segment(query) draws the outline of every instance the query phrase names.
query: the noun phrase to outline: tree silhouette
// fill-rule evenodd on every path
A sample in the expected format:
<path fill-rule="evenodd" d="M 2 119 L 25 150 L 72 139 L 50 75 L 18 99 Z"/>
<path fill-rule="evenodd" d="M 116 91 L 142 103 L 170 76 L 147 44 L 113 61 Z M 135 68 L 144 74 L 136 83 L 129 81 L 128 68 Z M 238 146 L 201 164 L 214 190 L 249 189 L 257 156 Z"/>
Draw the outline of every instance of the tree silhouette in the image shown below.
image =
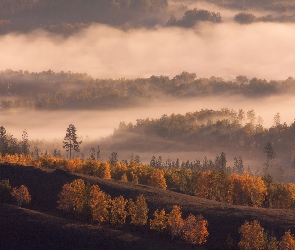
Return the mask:
<path fill-rule="evenodd" d="M 70 160 L 72 156 L 72 150 L 79 152 L 79 146 L 82 142 L 83 141 L 78 142 L 77 139 L 76 131 L 77 131 L 74 125 L 72 124 L 70 124 L 66 131 L 66 135 L 63 142 L 64 146 L 62 147 L 67 149 L 65 150 L 70 152 Z"/>

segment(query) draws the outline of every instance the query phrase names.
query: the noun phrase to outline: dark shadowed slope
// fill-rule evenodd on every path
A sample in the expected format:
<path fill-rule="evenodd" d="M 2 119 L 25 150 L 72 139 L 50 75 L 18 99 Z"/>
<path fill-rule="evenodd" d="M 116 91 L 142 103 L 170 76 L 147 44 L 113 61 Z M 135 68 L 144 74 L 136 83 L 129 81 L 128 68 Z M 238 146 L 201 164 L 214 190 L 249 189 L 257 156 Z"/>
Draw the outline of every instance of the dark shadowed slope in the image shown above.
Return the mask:
<path fill-rule="evenodd" d="M 238 227 L 242 225 L 245 220 L 259 220 L 261 224 L 265 229 L 274 234 L 279 238 L 289 229 L 294 232 L 295 230 L 295 212 L 291 210 L 255 208 L 230 205 L 191 196 L 167 190 L 160 190 L 152 187 L 141 185 L 137 185 L 130 183 L 120 182 L 81 175 L 76 175 L 58 170 L 50 170 L 36 169 L 32 167 L 12 166 L 1 165 L 0 170 L 0 179 L 9 179 L 12 186 L 17 186 L 23 184 L 27 186 L 32 196 L 32 203 L 31 208 L 37 210 L 57 215 L 56 205 L 57 196 L 63 184 L 71 181 L 76 178 L 81 178 L 92 183 L 97 183 L 101 189 L 113 197 L 122 195 L 126 198 L 134 198 L 139 194 L 143 194 L 147 201 L 150 211 L 150 218 L 155 209 L 164 208 L 169 213 L 173 205 L 181 205 L 184 217 L 191 213 L 196 214 L 201 214 L 209 221 L 209 230 L 210 234 L 206 248 L 211 249 L 226 249 L 225 243 L 229 234 L 236 242 L 239 240 Z"/>

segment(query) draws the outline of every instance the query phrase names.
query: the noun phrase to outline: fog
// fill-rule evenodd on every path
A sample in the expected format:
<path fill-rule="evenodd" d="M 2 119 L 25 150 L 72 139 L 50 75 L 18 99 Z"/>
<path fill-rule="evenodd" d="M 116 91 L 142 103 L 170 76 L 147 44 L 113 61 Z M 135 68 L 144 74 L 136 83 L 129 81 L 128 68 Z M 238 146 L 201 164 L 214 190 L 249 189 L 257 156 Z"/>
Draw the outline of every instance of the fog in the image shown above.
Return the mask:
<path fill-rule="evenodd" d="M 232 79 L 239 75 L 245 75 L 249 78 L 255 77 L 269 79 L 285 79 L 289 76 L 294 75 L 295 55 L 295 36 L 294 32 L 295 24 L 259 23 L 248 25 L 241 25 L 229 22 L 219 24 L 201 23 L 193 29 L 174 28 L 132 29 L 126 31 L 103 25 L 95 25 L 67 38 L 40 30 L 35 31 L 29 34 L 8 34 L 0 37 L 1 58 L 0 63 L 0 70 L 10 69 L 17 70 L 41 71 L 50 69 L 54 71 L 67 71 L 87 73 L 94 77 L 105 78 L 127 78 L 148 77 L 152 75 L 167 75 L 171 77 L 183 71 L 195 72 L 198 77 L 218 76 L 227 79 Z"/>
<path fill-rule="evenodd" d="M 254 109 L 256 116 L 261 116 L 264 121 L 264 126 L 268 127 L 273 125 L 273 118 L 276 113 L 280 112 L 282 122 L 286 122 L 288 125 L 294 121 L 295 114 L 295 110 L 290 107 L 295 107 L 295 99 L 291 96 L 283 96 L 247 99 L 243 97 L 235 96 L 221 96 L 217 97 L 199 98 L 192 99 L 178 100 L 158 101 L 133 108 L 91 111 L 87 110 L 51 111 L 36 111 L 20 109 L 11 111 L 0 111 L 0 118 L 1 124 L 5 127 L 7 131 L 15 137 L 20 139 L 23 130 L 26 129 L 29 135 L 29 139 L 44 139 L 49 140 L 55 138 L 64 138 L 66 129 L 70 124 L 74 124 L 77 129 L 77 135 L 84 138 L 89 138 L 89 140 L 97 140 L 101 137 L 105 137 L 113 133 L 114 129 L 119 127 L 118 126 L 121 121 L 136 123 L 136 119 L 155 118 L 159 118 L 164 114 L 169 115 L 173 113 L 178 114 L 184 114 L 187 112 L 194 112 L 203 109 L 210 109 L 219 110 L 222 108 L 227 108 L 237 110 L 243 108 L 245 111 Z"/>

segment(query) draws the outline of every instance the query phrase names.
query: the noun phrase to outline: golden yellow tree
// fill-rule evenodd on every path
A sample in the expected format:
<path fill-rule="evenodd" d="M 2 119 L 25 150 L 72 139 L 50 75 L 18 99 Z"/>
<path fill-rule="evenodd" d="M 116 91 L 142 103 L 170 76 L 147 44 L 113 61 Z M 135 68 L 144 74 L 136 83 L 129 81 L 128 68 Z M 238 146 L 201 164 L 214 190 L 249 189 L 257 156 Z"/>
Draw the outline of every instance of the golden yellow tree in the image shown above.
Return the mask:
<path fill-rule="evenodd" d="M 75 201 L 74 192 L 70 183 L 65 183 L 59 195 L 58 206 L 57 208 L 64 211 L 69 212 L 74 212 L 75 205 Z"/>
<path fill-rule="evenodd" d="M 154 219 L 150 219 L 150 229 L 157 230 L 155 231 L 163 232 L 166 228 L 167 230 L 168 224 L 168 216 L 170 215 L 166 214 L 166 213 L 164 209 L 163 209 L 159 211 L 158 209 L 154 212 L 153 217 L 154 215 Z"/>
<path fill-rule="evenodd" d="M 59 195 L 58 205 L 58 209 L 60 209 L 68 212 L 72 212 L 79 213 L 81 214 L 86 212 L 89 200 L 89 196 L 88 191 L 83 180 L 82 179 L 79 179 L 75 180 L 69 184 L 67 183 L 63 186 L 62 190 Z"/>
<path fill-rule="evenodd" d="M 123 196 L 118 196 L 120 197 L 116 197 L 110 201 L 110 208 L 109 221 L 111 225 L 118 226 L 125 224 L 127 213 L 126 208 L 127 200 L 125 200 Z"/>
<path fill-rule="evenodd" d="M 184 224 L 182 217 L 181 207 L 180 206 L 174 205 L 168 217 L 168 226 L 170 233 L 171 231 L 172 239 L 174 239 L 175 237 L 179 237 L 181 236 Z"/>
<path fill-rule="evenodd" d="M 164 174 L 164 171 L 158 169 L 154 169 L 151 175 L 150 180 L 150 185 L 152 186 L 166 190 L 167 186 L 166 181 Z"/>
<path fill-rule="evenodd" d="M 291 234 L 290 230 L 288 230 L 281 239 L 281 241 L 279 243 L 279 249 L 288 250 L 294 250 L 295 248 L 295 239 L 294 235 Z"/>
<path fill-rule="evenodd" d="M 11 193 L 12 197 L 14 197 L 16 201 L 18 206 L 22 206 L 24 204 L 29 204 L 31 201 L 31 196 L 27 187 L 23 185 L 19 186 L 21 187 L 16 188 L 16 187 L 12 189 Z"/>
<path fill-rule="evenodd" d="M 128 202 L 128 214 L 129 214 L 131 218 L 131 222 L 130 223 L 135 225 L 138 226 L 145 225 L 147 224 L 148 216 L 148 212 L 149 210 L 146 202 L 145 199 L 142 194 L 138 196 L 135 202 L 133 202 L 131 198 Z"/>
<path fill-rule="evenodd" d="M 241 250 L 262 250 L 266 249 L 267 242 L 266 235 L 264 231 L 264 228 L 260 226 L 260 223 L 256 220 L 252 221 L 254 222 L 250 222 L 246 221 L 239 229 L 239 233 L 241 234 L 241 239 L 237 246 L 239 246 Z"/>
<path fill-rule="evenodd" d="M 206 243 L 209 233 L 207 228 L 208 222 L 201 215 L 197 217 L 193 216 L 195 215 L 190 214 L 186 219 L 184 222 L 183 230 L 183 234 L 182 236 L 185 241 L 191 244 L 196 245 L 196 244 L 200 245 Z"/>
<path fill-rule="evenodd" d="M 90 199 L 89 204 L 93 221 L 97 221 L 100 224 L 108 221 L 109 213 L 108 208 L 109 210 L 110 202 L 110 197 L 102 191 L 100 189 L 98 185 L 93 185 L 91 186 L 90 195 Z"/>

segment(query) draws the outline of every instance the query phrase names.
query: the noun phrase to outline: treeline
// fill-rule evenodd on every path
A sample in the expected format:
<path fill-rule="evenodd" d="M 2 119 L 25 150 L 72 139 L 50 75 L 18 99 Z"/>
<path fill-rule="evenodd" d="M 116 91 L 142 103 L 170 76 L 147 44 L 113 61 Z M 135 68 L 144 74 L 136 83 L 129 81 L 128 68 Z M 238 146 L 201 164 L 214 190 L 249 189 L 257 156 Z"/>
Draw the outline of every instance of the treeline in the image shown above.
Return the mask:
<path fill-rule="evenodd" d="M 281 11 L 294 10 L 294 0 L 285 0 L 281 1 L 273 0 L 242 0 L 244 1 L 236 0 L 223 0 L 222 2 L 217 0 L 209 0 L 209 2 L 212 2 L 217 5 L 221 5 L 225 7 L 230 7 L 242 9 L 254 7 L 254 8 L 267 9 L 272 9 L 270 10 L 281 12 Z"/>
<path fill-rule="evenodd" d="M 113 164 L 108 163 L 91 159 L 83 160 L 79 158 L 68 160 L 47 155 L 34 159 L 31 156 L 17 155 L 5 155 L 0 158 L 1 163 L 19 164 L 52 169 L 59 169 L 102 178 L 147 185 L 162 189 L 168 189 L 182 192 L 199 197 L 226 203 L 237 205 L 272 208 L 276 208 L 295 209 L 295 186 L 292 182 L 287 184 L 275 181 L 267 172 L 263 176 L 244 171 L 241 161 L 235 166 L 231 171 L 225 168 L 224 156 L 220 155 L 218 165 L 219 169 L 214 170 L 198 169 L 185 166 L 186 165 L 160 169 L 149 164 L 143 164 L 132 161 L 128 163 L 124 161 Z"/>
<path fill-rule="evenodd" d="M 172 78 L 165 76 L 151 76 L 150 78 L 126 79 L 95 79 L 85 74 L 81 74 L 68 72 L 61 72 L 57 73 L 50 71 L 35 73 L 30 73 L 27 71 L 17 71 L 7 70 L 0 72 L 0 109 L 22 108 L 47 109 L 74 109 L 91 108 L 95 109 L 127 106 L 138 104 L 142 101 L 158 99 L 163 99 L 164 97 L 183 98 L 204 97 L 224 94 L 237 95 L 241 95 L 249 97 L 255 97 L 268 96 L 278 94 L 290 94 L 295 92 L 295 80 L 291 77 L 285 80 L 277 81 L 270 81 L 254 78 L 250 80 L 243 76 L 239 76 L 233 81 L 227 81 L 217 77 L 205 78 L 197 78 L 196 74 L 192 73 L 184 72 Z"/>
<path fill-rule="evenodd" d="M 210 110 L 203 110 L 194 112 L 190 112 L 183 115 L 179 114 L 165 115 L 158 119 L 138 119 L 135 124 L 121 122 L 119 126 L 110 138 L 105 141 L 111 141 L 111 146 L 113 150 L 117 150 L 124 145 L 124 148 L 129 150 L 144 149 L 150 145 L 156 148 L 164 147 L 173 142 L 173 147 L 174 151 L 181 150 L 186 150 L 200 152 L 215 152 L 226 152 L 237 157 L 241 156 L 245 158 L 259 159 L 266 158 L 263 152 L 265 151 L 264 146 L 271 142 L 269 147 L 274 153 L 270 164 L 279 170 L 281 163 L 285 166 L 285 170 L 290 170 L 292 165 L 294 169 L 294 152 L 293 152 L 295 137 L 295 123 L 288 125 L 282 122 L 280 117 L 280 113 L 275 113 L 273 121 L 273 126 L 269 128 L 263 127 L 263 119 L 252 110 L 246 111 L 242 109 L 236 111 L 224 108 L 218 111 Z M 160 141 L 162 143 L 155 144 Z"/>
<path fill-rule="evenodd" d="M 55 0 L 27 0 L 29 1 L 17 0 L 10 1 L 4 0 L 0 0 L 0 15 L 3 19 L 14 20 L 27 20 L 27 22 L 32 23 L 36 22 L 39 23 L 53 22 L 53 20 L 57 20 L 57 22 L 68 22 L 72 23 L 79 22 L 99 22 L 113 24 L 120 24 L 131 20 L 142 14 L 149 12 L 156 12 L 167 9 L 168 5 L 167 0 L 86 0 L 63 1 Z"/>

